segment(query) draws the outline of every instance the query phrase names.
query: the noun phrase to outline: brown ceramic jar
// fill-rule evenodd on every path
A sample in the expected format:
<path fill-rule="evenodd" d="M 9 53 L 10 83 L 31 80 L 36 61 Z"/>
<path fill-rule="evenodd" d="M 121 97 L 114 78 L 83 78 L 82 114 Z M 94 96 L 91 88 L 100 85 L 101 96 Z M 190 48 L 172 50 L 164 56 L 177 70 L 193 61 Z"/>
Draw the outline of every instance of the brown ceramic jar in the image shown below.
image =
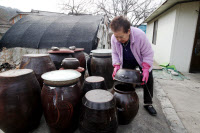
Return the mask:
<path fill-rule="evenodd" d="M 79 116 L 80 112 L 80 108 L 82 95 L 81 91 L 77 83 L 78 82 L 81 75 L 80 73 L 74 70 L 56 70 L 58 71 L 54 71 L 43 74 L 42 77 L 44 80 L 44 85 L 42 89 L 41 98 L 42 96 L 42 102 L 44 113 L 45 118 L 47 123 L 50 128 L 51 133 L 71 133 L 75 131 L 78 125 Z"/>
<path fill-rule="evenodd" d="M 135 91 L 135 89 L 132 84 L 117 84 L 112 91 L 113 94 L 116 101 L 117 112 L 118 116 L 118 120 L 119 124 L 124 125 L 128 124 L 133 120 L 137 113 L 139 108 L 139 101 L 138 96 Z"/>
<path fill-rule="evenodd" d="M 74 58 L 77 58 L 78 59 L 80 63 L 80 67 L 84 68 L 86 71 L 86 60 L 85 55 L 83 51 L 84 51 L 84 48 L 75 48 L 73 51 L 75 52 L 72 54 Z M 84 71 L 82 72 L 81 72 L 83 76 L 83 79 L 85 75 L 85 71 Z"/>
<path fill-rule="evenodd" d="M 104 90 L 97 89 L 89 91 L 88 91 L 85 95 L 82 100 L 82 109 L 80 119 L 79 127 L 80 133 L 116 133 L 118 127 L 117 116 L 116 112 L 115 101 L 112 94 L 108 91 Z"/>
<path fill-rule="evenodd" d="M 27 55 L 23 55 L 22 60 L 20 65 L 20 69 L 24 69 L 24 68 L 28 69 L 32 69 L 34 72 L 39 83 L 40 83 L 40 84 L 41 89 L 43 85 L 43 80 L 42 80 L 41 76 L 43 73 L 51 71 L 56 70 L 56 68 L 54 64 L 49 56 L 49 54 L 25 54 Z"/>
<path fill-rule="evenodd" d="M 62 68 L 67 69 L 77 69 L 80 65 L 79 60 L 76 58 L 66 58 L 64 59 L 63 59 L 61 64 Z"/>
<path fill-rule="evenodd" d="M 50 54 L 50 57 L 55 65 L 57 70 L 59 70 L 61 67 L 61 63 L 63 59 L 68 58 L 72 58 L 73 56 L 74 51 L 67 49 L 60 49 L 56 51 L 51 50 L 47 52 Z"/>
<path fill-rule="evenodd" d="M 92 53 L 92 58 L 89 60 L 88 65 L 88 69 L 90 70 L 88 70 L 90 74 L 90 76 L 100 76 L 104 77 L 106 85 L 108 89 L 112 88 L 114 83 L 112 76 L 113 70 L 111 54 L 111 50 L 109 49 L 99 49 L 91 51 Z"/>
<path fill-rule="evenodd" d="M 32 130 L 34 129 L 39 125 L 42 114 L 41 97 L 40 98 L 41 91 L 40 86 L 33 72 L 33 70 L 29 69 L 14 69 L 16 70 L 5 71 L 7 72 L 0 73 L 0 129 L 1 129 L 6 133 L 27 133 Z"/>
<path fill-rule="evenodd" d="M 85 95 L 88 91 L 96 89 L 100 89 L 107 90 L 107 89 L 104 78 L 100 76 L 90 76 L 86 78 L 83 84 L 82 90 Z"/>
<path fill-rule="evenodd" d="M 75 48 L 73 51 L 75 52 L 72 54 L 74 58 L 77 58 L 78 59 L 80 63 L 80 67 L 84 67 L 82 68 L 86 69 L 86 60 L 85 55 L 83 51 L 84 51 L 84 48 Z"/>

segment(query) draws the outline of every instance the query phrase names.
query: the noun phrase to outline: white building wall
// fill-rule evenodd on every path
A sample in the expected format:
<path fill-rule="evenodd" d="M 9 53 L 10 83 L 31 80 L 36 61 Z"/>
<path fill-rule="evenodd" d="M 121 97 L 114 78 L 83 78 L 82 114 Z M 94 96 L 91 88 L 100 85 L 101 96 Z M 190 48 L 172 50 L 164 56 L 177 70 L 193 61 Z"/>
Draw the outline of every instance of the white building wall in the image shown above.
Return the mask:
<path fill-rule="evenodd" d="M 147 24 L 146 33 L 147 37 L 150 42 L 151 43 L 152 43 L 153 33 L 153 31 L 154 21 L 152 21 Z M 155 51 L 154 50 L 154 52 L 155 52 Z"/>
<path fill-rule="evenodd" d="M 188 3 L 185 3 L 179 4 L 176 6 L 177 10 L 177 15 L 175 27 L 175 32 L 174 36 L 170 61 L 170 64 L 175 65 L 178 70 L 184 72 L 189 72 L 191 59 L 194 41 L 196 30 L 197 22 L 198 18 L 199 4 L 200 2 L 192 2 Z"/>
<path fill-rule="evenodd" d="M 172 45 L 175 22 L 176 14 L 176 10 L 177 9 L 173 8 L 169 10 L 168 11 L 158 18 L 155 19 L 149 23 L 148 22 L 147 29 L 147 37 L 148 37 L 150 42 L 152 43 L 153 33 L 154 21 L 158 20 L 158 27 L 157 36 L 156 45 L 152 44 L 152 47 L 154 51 L 154 59 L 157 63 L 162 64 L 160 63 L 170 62 L 171 47 Z"/>

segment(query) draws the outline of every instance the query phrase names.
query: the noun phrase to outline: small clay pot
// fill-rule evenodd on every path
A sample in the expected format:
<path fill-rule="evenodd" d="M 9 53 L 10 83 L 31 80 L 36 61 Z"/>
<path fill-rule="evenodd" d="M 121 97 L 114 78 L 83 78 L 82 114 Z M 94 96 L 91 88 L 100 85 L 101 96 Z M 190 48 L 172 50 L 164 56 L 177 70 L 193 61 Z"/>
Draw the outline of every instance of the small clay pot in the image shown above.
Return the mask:
<path fill-rule="evenodd" d="M 84 94 L 86 94 L 88 91 L 96 89 L 100 89 L 107 90 L 107 89 L 104 78 L 100 76 L 90 76 L 86 78 L 83 85 L 82 89 Z"/>
<path fill-rule="evenodd" d="M 61 66 L 65 69 L 77 69 L 80 65 L 79 60 L 76 58 L 66 58 L 62 60 Z"/>

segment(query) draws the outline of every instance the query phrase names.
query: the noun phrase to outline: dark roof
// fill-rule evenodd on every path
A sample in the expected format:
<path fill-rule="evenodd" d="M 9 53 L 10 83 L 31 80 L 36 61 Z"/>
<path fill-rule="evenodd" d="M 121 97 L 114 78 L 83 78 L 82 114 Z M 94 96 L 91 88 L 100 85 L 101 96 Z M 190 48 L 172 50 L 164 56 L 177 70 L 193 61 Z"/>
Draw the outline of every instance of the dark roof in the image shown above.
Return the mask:
<path fill-rule="evenodd" d="M 42 48 L 51 48 L 52 46 L 63 47 L 68 47 L 73 45 L 77 47 L 78 48 L 85 48 L 85 52 L 90 53 L 91 49 L 95 49 L 97 44 L 95 44 L 96 34 L 98 30 L 98 26 L 102 19 L 102 16 L 83 15 L 79 16 L 69 16 L 65 15 L 67 16 L 27 16 L 23 18 L 13 25 L 5 34 L 2 39 L 0 43 L 0 48 L 5 47 L 9 48 L 16 47 L 37 48 L 41 49 Z"/>
<path fill-rule="evenodd" d="M 17 14 L 11 18 L 10 17 L 10 21 L 14 18 L 20 15 L 31 15 L 46 16 L 53 16 L 57 15 L 55 16 L 60 15 L 67 15 L 63 13 L 53 12 L 47 11 L 33 10 L 32 8 L 31 12 L 28 12 L 16 11 Z"/>

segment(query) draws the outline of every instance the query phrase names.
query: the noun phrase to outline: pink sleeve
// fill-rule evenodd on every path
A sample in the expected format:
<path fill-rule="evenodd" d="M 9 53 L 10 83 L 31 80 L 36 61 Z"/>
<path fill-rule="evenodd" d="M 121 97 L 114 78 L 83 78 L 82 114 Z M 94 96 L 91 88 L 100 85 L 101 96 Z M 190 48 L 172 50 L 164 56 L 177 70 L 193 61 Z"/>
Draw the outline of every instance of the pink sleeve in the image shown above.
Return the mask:
<path fill-rule="evenodd" d="M 148 63 L 152 68 L 153 64 L 153 58 L 154 54 L 153 50 L 151 46 L 151 43 L 149 42 L 147 37 L 145 33 L 143 31 L 141 34 L 141 39 L 140 39 L 141 41 L 140 45 L 141 43 L 141 53 L 143 60 L 142 62 L 145 62 Z"/>
<path fill-rule="evenodd" d="M 118 64 L 117 63 L 121 64 L 119 58 L 119 54 L 117 53 L 116 46 L 114 39 L 114 35 L 112 35 L 111 40 L 112 56 L 112 63 L 114 67 L 114 64 Z"/>

